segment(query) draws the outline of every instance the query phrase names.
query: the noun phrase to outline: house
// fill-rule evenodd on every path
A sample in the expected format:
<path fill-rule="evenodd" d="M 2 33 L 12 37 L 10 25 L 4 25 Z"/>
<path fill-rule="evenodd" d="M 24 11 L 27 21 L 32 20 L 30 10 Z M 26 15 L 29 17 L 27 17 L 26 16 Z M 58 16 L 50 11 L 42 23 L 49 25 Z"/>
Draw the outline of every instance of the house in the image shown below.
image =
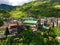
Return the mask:
<path fill-rule="evenodd" d="M 58 27 L 60 27 L 60 18 L 58 18 Z"/>

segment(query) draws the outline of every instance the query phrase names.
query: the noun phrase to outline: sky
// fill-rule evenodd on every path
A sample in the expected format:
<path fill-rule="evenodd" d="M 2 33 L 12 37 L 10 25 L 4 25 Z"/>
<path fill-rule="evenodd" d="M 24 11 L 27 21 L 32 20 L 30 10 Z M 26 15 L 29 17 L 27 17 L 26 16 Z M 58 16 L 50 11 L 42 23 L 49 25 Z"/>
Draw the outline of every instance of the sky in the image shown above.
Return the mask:
<path fill-rule="evenodd" d="M 0 0 L 0 4 L 5 4 L 15 6 L 23 5 L 23 4 L 33 1 L 31 0 Z"/>

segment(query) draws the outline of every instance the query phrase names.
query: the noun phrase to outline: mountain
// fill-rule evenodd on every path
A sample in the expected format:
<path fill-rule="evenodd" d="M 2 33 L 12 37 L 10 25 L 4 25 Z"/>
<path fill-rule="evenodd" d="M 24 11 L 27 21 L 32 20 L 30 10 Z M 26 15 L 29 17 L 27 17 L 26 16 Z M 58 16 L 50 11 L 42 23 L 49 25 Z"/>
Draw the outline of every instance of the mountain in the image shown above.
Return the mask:
<path fill-rule="evenodd" d="M 18 7 L 14 10 L 13 10 L 10 12 L 11 16 L 11 17 L 16 18 L 18 19 L 23 17 L 27 17 L 31 16 L 36 18 L 41 17 L 60 17 L 60 12 L 59 14 L 60 10 L 58 9 L 56 9 L 54 8 L 55 4 L 54 6 L 55 1 L 51 6 L 51 3 L 49 1 L 45 2 L 47 1 L 40 2 L 42 1 L 34 1 L 29 3 L 28 3 L 19 7 Z"/>
<path fill-rule="evenodd" d="M 0 4 L 0 9 L 5 9 L 3 10 L 11 11 L 11 10 L 16 8 L 16 6 L 12 6 L 4 4 Z"/>

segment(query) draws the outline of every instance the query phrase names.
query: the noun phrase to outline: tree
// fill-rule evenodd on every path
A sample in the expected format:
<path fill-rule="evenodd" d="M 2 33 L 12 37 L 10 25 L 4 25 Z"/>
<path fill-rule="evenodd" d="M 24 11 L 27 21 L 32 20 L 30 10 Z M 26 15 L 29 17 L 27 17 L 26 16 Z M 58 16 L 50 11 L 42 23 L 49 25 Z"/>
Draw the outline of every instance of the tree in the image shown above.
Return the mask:
<path fill-rule="evenodd" d="M 8 11 L 1 9 L 0 10 L 0 17 L 9 18 L 10 17 L 10 13 Z"/>
<path fill-rule="evenodd" d="M 3 19 L 0 18 L 0 26 L 2 26 L 4 24 Z"/>

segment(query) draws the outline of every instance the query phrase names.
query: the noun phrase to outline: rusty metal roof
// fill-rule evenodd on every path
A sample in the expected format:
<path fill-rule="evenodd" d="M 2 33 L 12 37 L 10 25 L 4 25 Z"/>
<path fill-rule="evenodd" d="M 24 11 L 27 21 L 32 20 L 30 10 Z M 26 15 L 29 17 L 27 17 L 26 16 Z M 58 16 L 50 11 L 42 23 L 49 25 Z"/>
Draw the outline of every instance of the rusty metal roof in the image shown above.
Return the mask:
<path fill-rule="evenodd" d="M 9 26 L 17 26 L 17 24 L 9 24 Z"/>

